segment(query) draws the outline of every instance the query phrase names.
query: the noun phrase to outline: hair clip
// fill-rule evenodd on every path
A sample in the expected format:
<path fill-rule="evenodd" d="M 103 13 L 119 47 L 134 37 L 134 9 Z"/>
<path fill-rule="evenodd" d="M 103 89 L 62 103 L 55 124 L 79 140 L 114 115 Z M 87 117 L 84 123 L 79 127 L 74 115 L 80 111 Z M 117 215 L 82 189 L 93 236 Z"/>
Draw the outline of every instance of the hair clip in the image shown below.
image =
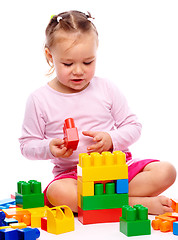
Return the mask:
<path fill-rule="evenodd" d="M 84 13 L 88 20 L 93 23 L 93 21 L 95 18 L 91 16 L 91 14 L 87 11 L 88 12 L 85 11 Z"/>
<path fill-rule="evenodd" d="M 60 16 L 57 17 L 57 21 L 59 24 L 59 21 L 63 18 Z"/>
<path fill-rule="evenodd" d="M 87 18 L 92 24 L 95 18 L 91 17 L 90 17 Z"/>

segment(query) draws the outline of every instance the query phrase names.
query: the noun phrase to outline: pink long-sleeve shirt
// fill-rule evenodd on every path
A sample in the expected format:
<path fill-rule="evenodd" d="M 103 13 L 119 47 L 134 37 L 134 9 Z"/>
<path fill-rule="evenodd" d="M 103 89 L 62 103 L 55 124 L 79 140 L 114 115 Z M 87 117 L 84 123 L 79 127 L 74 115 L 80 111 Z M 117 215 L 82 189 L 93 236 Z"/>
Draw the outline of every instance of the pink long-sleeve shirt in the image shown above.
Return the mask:
<path fill-rule="evenodd" d="M 126 99 L 116 86 L 107 80 L 102 78 L 94 77 L 86 89 L 77 93 L 69 94 L 61 93 L 53 89 L 47 84 L 31 94 L 27 101 L 25 115 L 22 130 L 22 136 L 19 138 L 21 151 L 26 158 L 36 160 L 44 160 L 51 159 L 52 163 L 55 165 L 53 170 L 54 176 L 55 176 L 67 170 L 74 168 L 78 162 L 78 154 L 87 152 L 87 147 L 93 144 L 93 139 L 82 134 L 82 131 L 88 130 L 95 131 L 101 131 L 108 132 L 112 138 L 113 146 L 113 150 L 128 151 L 128 147 L 132 144 L 139 138 L 141 131 L 141 125 L 138 121 L 136 116 L 129 109 Z M 79 144 L 77 150 L 68 158 L 55 158 L 51 153 L 49 147 L 50 141 L 54 138 L 59 138 L 63 139 L 63 131 L 64 119 L 72 117 L 74 120 L 79 133 Z"/>

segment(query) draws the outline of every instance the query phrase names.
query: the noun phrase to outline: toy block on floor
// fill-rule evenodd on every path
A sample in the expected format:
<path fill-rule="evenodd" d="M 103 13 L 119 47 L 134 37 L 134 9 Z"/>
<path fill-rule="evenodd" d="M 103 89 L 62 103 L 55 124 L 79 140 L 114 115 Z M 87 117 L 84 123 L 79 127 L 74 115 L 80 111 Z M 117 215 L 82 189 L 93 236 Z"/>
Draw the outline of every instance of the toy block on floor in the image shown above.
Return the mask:
<path fill-rule="evenodd" d="M 79 154 L 79 163 L 77 166 L 77 174 L 82 177 L 82 181 L 84 182 L 112 180 L 124 179 L 128 179 L 128 167 L 126 163 L 125 154 L 119 151 L 116 151 L 112 153 L 110 152 L 104 152 L 101 154 L 95 152 L 90 154 L 90 155 L 83 153 L 85 154 Z"/>
<path fill-rule="evenodd" d="M 6 228 L 8 229 L 1 229 L 0 232 L 0 240 L 19 240 L 18 233 L 16 229 Z"/>
<path fill-rule="evenodd" d="M 173 231 L 173 223 L 176 221 L 178 221 L 178 213 L 164 213 L 166 214 L 156 216 L 154 220 L 153 220 L 151 224 L 153 229 L 156 230 L 160 230 L 162 232 L 168 232 Z"/>
<path fill-rule="evenodd" d="M 16 229 L 20 229 L 25 228 L 28 226 L 24 223 L 13 223 L 9 225 L 11 228 Z"/>
<path fill-rule="evenodd" d="M 5 224 L 5 226 L 9 226 L 9 225 L 14 223 L 18 223 L 18 221 L 14 218 L 5 218 L 4 222 Z"/>
<path fill-rule="evenodd" d="M 28 210 L 20 208 L 15 208 L 17 209 L 6 209 L 2 211 L 5 213 L 5 214 L 7 218 L 13 218 L 11 217 L 15 218 L 20 224 L 22 222 L 29 226 L 30 224 L 31 226 L 31 214 Z"/>
<path fill-rule="evenodd" d="M 67 118 L 69 119 L 65 119 L 63 130 L 64 134 L 64 138 L 65 144 L 68 149 L 73 148 L 71 149 L 76 150 L 79 142 L 78 130 L 77 129 L 75 126 L 74 119 L 72 118 Z"/>
<path fill-rule="evenodd" d="M 6 216 L 5 217 L 5 213 L 2 211 L 0 211 L 0 227 L 3 226 L 5 226 L 6 225 L 4 221 Z"/>
<path fill-rule="evenodd" d="M 35 180 L 32 180 L 28 181 L 28 183 L 24 181 L 19 181 L 17 184 L 17 191 L 15 194 L 16 198 L 16 202 L 17 206 L 21 207 L 24 209 L 31 208 L 44 207 L 44 195 L 41 190 L 41 182 L 39 182 Z"/>
<path fill-rule="evenodd" d="M 2 226 L 1 225 L 0 230 L 10 228 L 9 226 Z"/>
<path fill-rule="evenodd" d="M 178 200 L 176 199 L 171 199 L 172 201 L 172 206 L 171 206 L 174 212 L 178 213 Z"/>
<path fill-rule="evenodd" d="M 127 205 L 122 207 L 122 216 L 120 219 L 120 231 L 128 237 L 131 236 L 150 235 L 151 233 L 151 223 L 149 219 L 148 218 L 148 209 L 144 207 L 141 205 L 136 205 L 132 208 L 131 206 Z"/>
<path fill-rule="evenodd" d="M 0 232 L 0 240 L 35 240 L 40 237 L 40 231 L 36 228 L 30 228 L 16 229 L 9 228 L 5 229 L 1 229 Z"/>
<path fill-rule="evenodd" d="M 6 199 L 0 200 L 0 205 L 2 206 L 8 204 L 15 204 L 15 200 L 10 198 Z"/>
<path fill-rule="evenodd" d="M 81 223 L 85 225 L 88 224 L 105 223 L 115 222 L 119 222 L 122 214 L 122 208 L 114 209 L 109 209 L 93 210 L 89 210 L 85 211 L 78 207 L 78 219 Z"/>
<path fill-rule="evenodd" d="M 40 228 L 41 226 L 41 218 L 47 216 L 47 209 L 49 209 L 49 207 L 45 206 L 44 207 L 36 208 L 27 209 L 31 214 L 31 227 L 34 228 Z"/>
<path fill-rule="evenodd" d="M 22 229 L 17 229 L 18 233 L 19 240 L 35 240 L 39 238 L 40 236 L 40 231 L 36 228 L 24 228 Z"/>
<path fill-rule="evenodd" d="M 173 222 L 173 233 L 174 235 L 178 235 L 178 222 Z"/>
<path fill-rule="evenodd" d="M 42 219 L 41 217 L 41 229 L 45 231 L 47 231 L 47 217 L 43 217 Z"/>
<path fill-rule="evenodd" d="M 74 217 L 73 213 L 70 208 L 64 205 L 63 206 L 55 207 L 47 210 L 47 232 L 55 234 L 60 234 L 72 231 L 74 231 Z"/>

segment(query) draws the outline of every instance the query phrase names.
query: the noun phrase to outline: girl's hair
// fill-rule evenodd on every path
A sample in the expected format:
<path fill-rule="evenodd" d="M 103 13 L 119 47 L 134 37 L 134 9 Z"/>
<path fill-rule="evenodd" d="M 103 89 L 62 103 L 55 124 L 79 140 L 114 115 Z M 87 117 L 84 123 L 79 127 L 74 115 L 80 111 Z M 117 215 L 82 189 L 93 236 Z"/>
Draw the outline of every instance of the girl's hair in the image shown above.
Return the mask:
<path fill-rule="evenodd" d="M 72 33 L 73 32 L 78 32 L 85 33 L 93 30 L 96 34 L 98 38 L 98 33 L 96 28 L 94 24 L 92 23 L 92 19 L 94 19 L 88 11 L 87 14 L 86 14 L 82 12 L 73 10 L 74 11 L 63 12 L 57 15 L 52 16 L 52 17 L 47 27 L 45 32 L 46 36 L 46 39 L 45 48 L 51 49 L 50 48 L 54 45 L 55 41 L 55 33 L 59 30 L 63 30 L 63 31 Z M 47 61 L 51 68 L 50 72 L 52 73 L 53 71 L 53 67 L 50 63 L 48 59 L 47 60 Z"/>

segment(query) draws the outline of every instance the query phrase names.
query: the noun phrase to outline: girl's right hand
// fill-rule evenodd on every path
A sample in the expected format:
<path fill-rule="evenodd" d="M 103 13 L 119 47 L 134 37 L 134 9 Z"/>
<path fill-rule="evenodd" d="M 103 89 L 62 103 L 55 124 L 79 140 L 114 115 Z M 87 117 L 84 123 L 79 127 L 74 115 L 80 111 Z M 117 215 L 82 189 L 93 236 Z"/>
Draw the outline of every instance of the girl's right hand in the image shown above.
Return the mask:
<path fill-rule="evenodd" d="M 53 156 L 57 158 L 60 157 L 66 158 L 72 155 L 73 151 L 72 149 L 67 149 L 64 144 L 64 140 L 60 139 L 59 139 L 55 138 L 57 139 L 52 139 L 50 143 L 49 142 L 49 147 L 51 152 Z"/>

